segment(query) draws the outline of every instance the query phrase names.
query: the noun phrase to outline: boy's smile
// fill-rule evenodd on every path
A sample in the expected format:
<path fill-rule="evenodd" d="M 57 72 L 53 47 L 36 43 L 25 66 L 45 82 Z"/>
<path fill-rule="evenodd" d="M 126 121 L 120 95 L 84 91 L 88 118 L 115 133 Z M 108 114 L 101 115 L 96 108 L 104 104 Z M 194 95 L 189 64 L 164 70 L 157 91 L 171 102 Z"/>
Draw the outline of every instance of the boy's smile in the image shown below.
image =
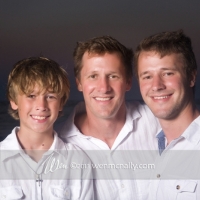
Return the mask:
<path fill-rule="evenodd" d="M 41 92 L 39 87 L 37 84 L 34 88 L 34 89 L 30 95 L 22 94 L 18 93 L 17 97 L 17 101 L 16 103 L 12 101 L 11 100 L 11 105 L 14 110 L 18 109 L 19 116 L 20 120 L 20 132 L 26 131 L 33 132 L 41 133 L 52 134 L 53 128 L 53 124 L 56 120 L 58 116 L 58 112 L 62 110 L 61 105 L 61 100 L 58 94 L 49 92 L 48 91 L 42 92 Z"/>

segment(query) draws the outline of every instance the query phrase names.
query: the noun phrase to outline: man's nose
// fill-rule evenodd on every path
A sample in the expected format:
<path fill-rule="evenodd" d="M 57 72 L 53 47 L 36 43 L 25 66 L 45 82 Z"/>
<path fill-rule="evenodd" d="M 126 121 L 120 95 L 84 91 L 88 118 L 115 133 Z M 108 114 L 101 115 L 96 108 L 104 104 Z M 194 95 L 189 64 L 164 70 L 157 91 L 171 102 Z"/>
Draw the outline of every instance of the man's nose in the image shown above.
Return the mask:
<path fill-rule="evenodd" d="M 105 93 L 111 90 L 110 81 L 109 82 L 109 77 L 101 77 L 98 82 L 97 85 L 98 83 L 98 90 L 103 93 Z"/>

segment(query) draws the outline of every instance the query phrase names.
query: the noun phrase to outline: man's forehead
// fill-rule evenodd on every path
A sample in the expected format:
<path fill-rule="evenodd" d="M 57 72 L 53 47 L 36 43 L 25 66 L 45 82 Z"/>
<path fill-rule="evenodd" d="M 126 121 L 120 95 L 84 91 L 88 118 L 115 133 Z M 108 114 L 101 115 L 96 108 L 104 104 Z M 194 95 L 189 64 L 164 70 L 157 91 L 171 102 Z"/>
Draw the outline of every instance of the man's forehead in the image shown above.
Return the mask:
<path fill-rule="evenodd" d="M 120 52 L 114 51 L 97 51 L 93 50 L 95 51 L 86 51 L 83 55 L 83 57 L 90 58 L 94 57 L 103 56 L 106 54 L 113 55 L 117 55 L 117 58 L 118 56 L 120 60 L 122 57 Z"/>

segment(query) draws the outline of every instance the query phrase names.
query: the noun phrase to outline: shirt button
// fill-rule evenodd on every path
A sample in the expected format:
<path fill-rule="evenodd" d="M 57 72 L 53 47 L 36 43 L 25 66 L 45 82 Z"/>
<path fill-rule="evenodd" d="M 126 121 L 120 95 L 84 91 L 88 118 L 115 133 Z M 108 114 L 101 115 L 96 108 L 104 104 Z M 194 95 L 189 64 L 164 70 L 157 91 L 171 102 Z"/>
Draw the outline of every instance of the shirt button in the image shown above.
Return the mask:
<path fill-rule="evenodd" d="M 124 184 L 121 184 L 121 187 L 124 188 Z"/>
<path fill-rule="evenodd" d="M 157 174 L 157 178 L 160 178 L 160 174 Z"/>
<path fill-rule="evenodd" d="M 178 191 L 180 189 L 180 185 L 177 185 L 176 188 Z"/>

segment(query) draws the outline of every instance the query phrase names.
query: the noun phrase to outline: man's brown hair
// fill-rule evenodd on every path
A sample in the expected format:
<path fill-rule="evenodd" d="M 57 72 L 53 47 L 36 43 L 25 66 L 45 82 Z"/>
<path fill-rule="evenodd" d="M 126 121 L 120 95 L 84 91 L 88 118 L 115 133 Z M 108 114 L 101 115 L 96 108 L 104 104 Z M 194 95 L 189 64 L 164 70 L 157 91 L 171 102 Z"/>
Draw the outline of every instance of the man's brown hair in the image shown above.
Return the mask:
<path fill-rule="evenodd" d="M 80 72 L 82 68 L 82 60 L 84 53 L 88 52 L 88 54 L 97 54 L 102 55 L 106 53 L 118 53 L 124 65 L 126 74 L 127 80 L 131 79 L 133 75 L 132 65 L 133 57 L 133 53 L 132 49 L 127 48 L 118 41 L 115 39 L 109 36 L 103 36 L 101 37 L 96 37 L 89 40 L 85 42 L 78 42 L 73 54 L 74 58 L 75 65 L 74 69 L 75 77 L 79 79 L 80 77 Z"/>

